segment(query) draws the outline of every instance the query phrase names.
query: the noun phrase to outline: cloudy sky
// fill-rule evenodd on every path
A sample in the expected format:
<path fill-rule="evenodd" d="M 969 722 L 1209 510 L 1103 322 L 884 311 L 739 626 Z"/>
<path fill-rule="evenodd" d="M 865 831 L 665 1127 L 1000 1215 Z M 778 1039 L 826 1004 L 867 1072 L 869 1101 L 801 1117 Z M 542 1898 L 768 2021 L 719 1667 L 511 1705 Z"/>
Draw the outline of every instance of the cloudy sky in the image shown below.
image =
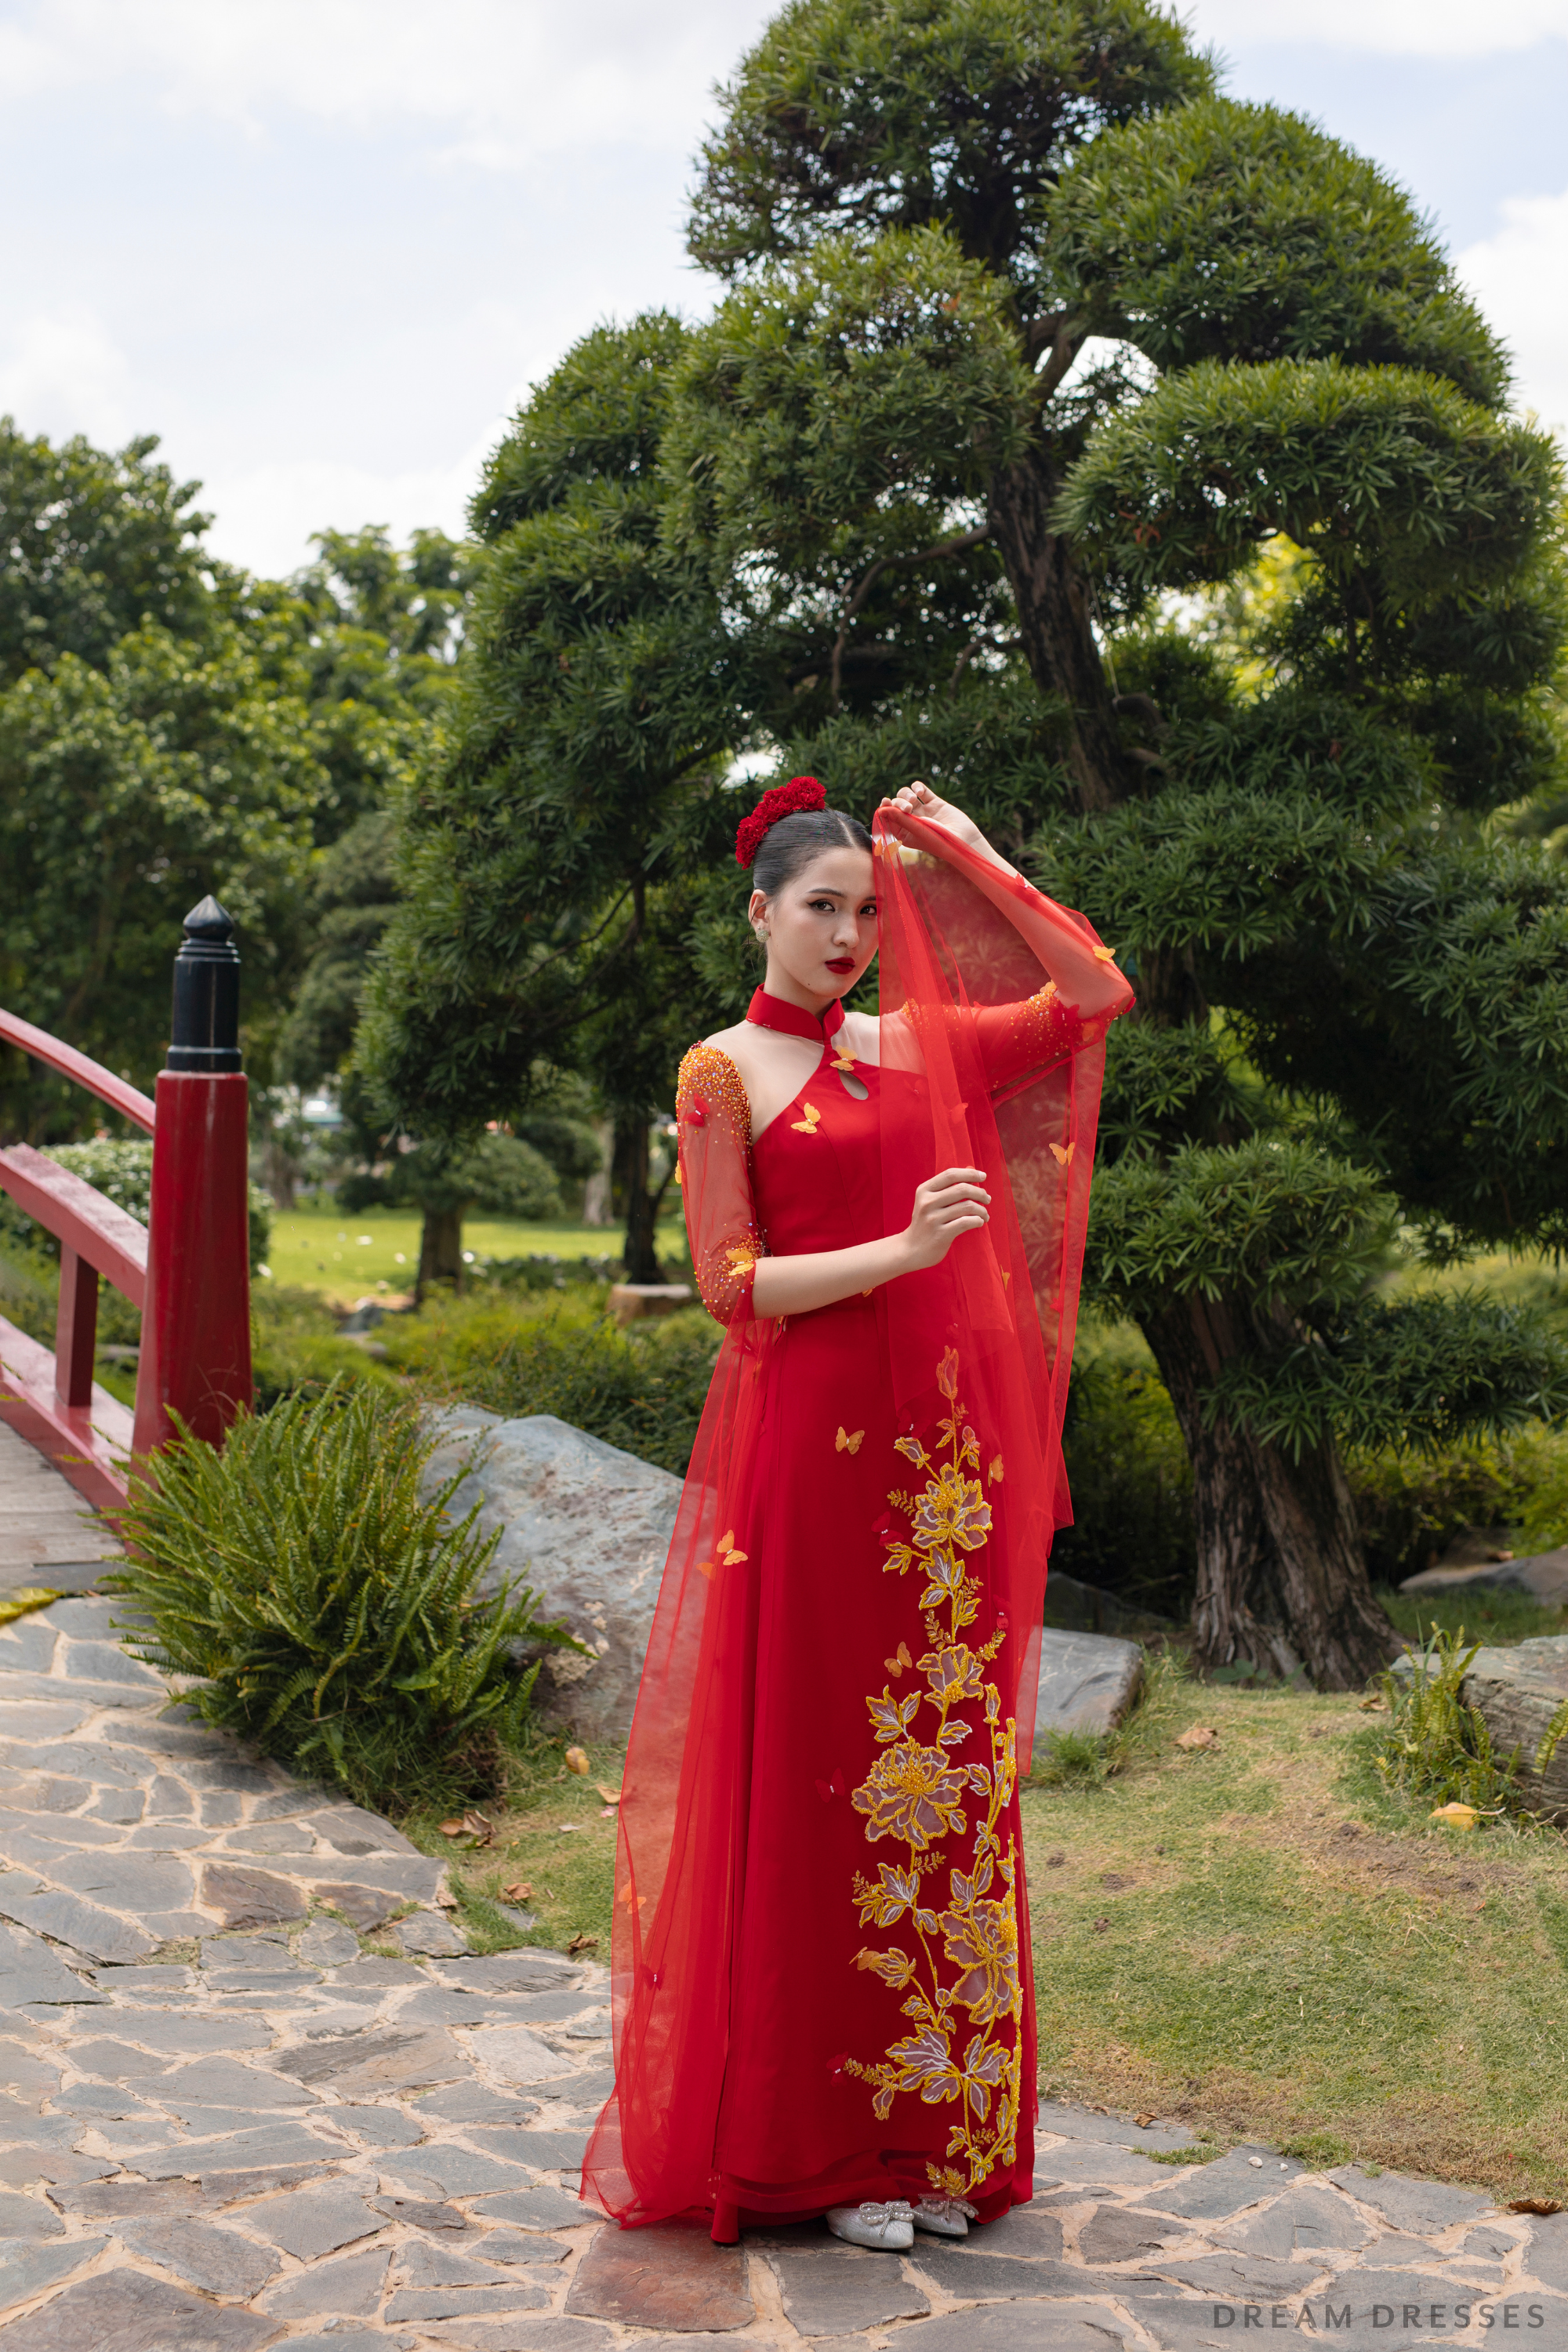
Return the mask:
<path fill-rule="evenodd" d="M 155 431 L 178 473 L 202 478 L 216 550 L 259 571 L 288 572 L 308 557 L 310 530 L 374 522 L 458 528 L 479 461 L 527 386 L 595 320 L 658 301 L 700 312 L 712 297 L 681 252 L 682 194 L 713 89 L 771 11 L 763 0 L 0 0 L 0 201 L 11 224 L 0 312 L 0 404 L 26 430 L 112 443 Z M 1185 19 L 1225 56 L 1230 91 L 1301 110 L 1391 169 L 1427 209 L 1517 356 L 1521 401 L 1562 428 L 1568 416 L 1568 0 L 1192 0 Z"/>

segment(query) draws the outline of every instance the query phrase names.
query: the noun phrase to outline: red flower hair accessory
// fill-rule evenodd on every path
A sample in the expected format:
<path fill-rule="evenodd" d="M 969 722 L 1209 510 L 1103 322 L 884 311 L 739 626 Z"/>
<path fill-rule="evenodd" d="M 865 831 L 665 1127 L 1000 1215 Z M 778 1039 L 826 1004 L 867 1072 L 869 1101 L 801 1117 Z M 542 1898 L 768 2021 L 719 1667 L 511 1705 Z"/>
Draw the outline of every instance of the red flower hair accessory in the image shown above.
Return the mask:
<path fill-rule="evenodd" d="M 736 861 L 742 867 L 750 867 L 767 832 L 784 816 L 795 813 L 821 810 L 826 803 L 826 792 L 819 781 L 812 777 L 798 777 L 765 792 L 752 813 L 739 826 L 736 837 Z"/>

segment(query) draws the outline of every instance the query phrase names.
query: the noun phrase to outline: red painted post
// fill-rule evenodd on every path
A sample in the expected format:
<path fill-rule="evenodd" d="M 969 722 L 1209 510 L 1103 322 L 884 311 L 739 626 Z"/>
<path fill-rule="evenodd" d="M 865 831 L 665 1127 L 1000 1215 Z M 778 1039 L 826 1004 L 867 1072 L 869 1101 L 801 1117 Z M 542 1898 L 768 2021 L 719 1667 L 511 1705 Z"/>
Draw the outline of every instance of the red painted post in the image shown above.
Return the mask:
<path fill-rule="evenodd" d="M 56 1342 L 56 1397 L 66 1407 L 91 1406 L 98 1313 L 98 1273 L 69 1245 L 62 1242 Z"/>
<path fill-rule="evenodd" d="M 201 1437 L 219 1444 L 237 1411 L 252 1403 L 248 1265 L 247 1083 L 240 1066 L 237 1031 L 238 956 L 233 946 L 234 925 L 211 896 L 185 918 L 184 943 L 175 961 L 173 1031 L 167 1067 L 157 1076 L 146 1295 L 138 1373 L 133 1452 L 143 1458 L 174 1434 L 171 1408 Z"/>

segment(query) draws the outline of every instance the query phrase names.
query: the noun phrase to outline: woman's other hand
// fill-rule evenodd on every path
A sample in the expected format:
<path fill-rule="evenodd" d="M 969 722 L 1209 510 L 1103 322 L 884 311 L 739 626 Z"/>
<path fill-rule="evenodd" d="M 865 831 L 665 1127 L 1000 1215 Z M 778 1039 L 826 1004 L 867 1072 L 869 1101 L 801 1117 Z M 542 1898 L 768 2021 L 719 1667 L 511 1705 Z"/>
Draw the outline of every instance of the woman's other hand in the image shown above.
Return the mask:
<path fill-rule="evenodd" d="M 956 840 L 1002 865 L 1005 865 L 973 820 L 952 803 L 942 799 L 924 781 L 915 780 L 881 805 L 919 817 L 941 828 Z"/>
<path fill-rule="evenodd" d="M 984 1186 L 984 1171 L 964 1166 L 943 1170 L 916 1189 L 912 1218 L 903 1238 L 908 1269 L 929 1267 L 941 1262 L 960 1234 L 984 1226 L 989 1222 L 990 1196 Z"/>

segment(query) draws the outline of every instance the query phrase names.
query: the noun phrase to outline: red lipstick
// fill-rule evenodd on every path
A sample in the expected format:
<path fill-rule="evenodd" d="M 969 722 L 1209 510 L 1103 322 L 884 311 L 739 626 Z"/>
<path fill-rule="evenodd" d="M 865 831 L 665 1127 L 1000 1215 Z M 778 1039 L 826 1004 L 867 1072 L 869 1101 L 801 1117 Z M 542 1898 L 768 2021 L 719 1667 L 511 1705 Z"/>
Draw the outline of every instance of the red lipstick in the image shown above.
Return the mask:
<path fill-rule="evenodd" d="M 851 958 L 836 959 L 826 960 L 826 968 L 837 973 L 845 973 L 854 971 L 856 961 Z"/>

